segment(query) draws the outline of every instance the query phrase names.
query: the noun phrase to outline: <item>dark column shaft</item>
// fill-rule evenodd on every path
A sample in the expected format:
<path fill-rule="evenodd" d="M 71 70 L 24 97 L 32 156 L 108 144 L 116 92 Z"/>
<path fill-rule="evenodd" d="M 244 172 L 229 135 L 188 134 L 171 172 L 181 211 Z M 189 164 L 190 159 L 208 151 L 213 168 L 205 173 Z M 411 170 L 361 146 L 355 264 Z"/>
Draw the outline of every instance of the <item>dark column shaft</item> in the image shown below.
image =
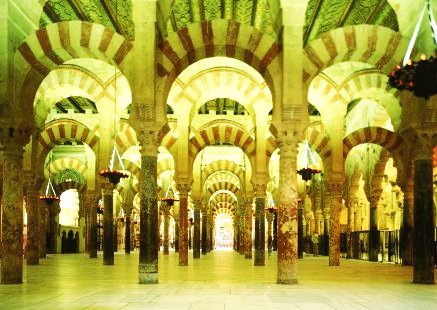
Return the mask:
<path fill-rule="evenodd" d="M 254 266 L 265 266 L 265 213 L 264 208 L 265 198 L 257 197 L 255 201 L 256 206 L 255 229 L 255 255 Z"/>
<path fill-rule="evenodd" d="M 179 266 L 187 266 L 188 264 L 188 196 L 180 196 L 179 217 Z"/>
<path fill-rule="evenodd" d="M 378 261 L 379 243 L 379 233 L 377 221 L 378 221 L 377 214 L 377 206 L 376 206 L 372 204 L 370 208 L 370 215 L 369 246 L 369 261 Z"/>
<path fill-rule="evenodd" d="M 90 205 L 89 214 L 89 230 L 90 228 L 89 237 L 89 257 L 92 258 L 97 258 L 97 204 L 93 199 L 92 201 L 92 205 Z"/>
<path fill-rule="evenodd" d="M 130 254 L 131 246 L 131 218 L 130 214 L 126 214 L 125 219 L 125 254 Z"/>
<path fill-rule="evenodd" d="M 113 215 L 113 198 L 112 189 L 105 189 L 103 192 L 103 201 L 104 205 L 103 216 L 103 263 L 105 265 L 114 265 L 114 248 Z"/>
<path fill-rule="evenodd" d="M 433 173 L 432 160 L 424 160 L 415 160 L 414 189 L 414 258 L 413 283 L 434 283 L 434 223 L 433 188 Z"/>
<path fill-rule="evenodd" d="M 298 206 L 298 249 L 298 257 L 299 259 L 303 258 L 303 207 L 300 203 Z"/>
<path fill-rule="evenodd" d="M 193 258 L 200 258 L 200 210 L 197 208 L 195 208 L 194 213 L 194 233 L 193 252 Z"/>
<path fill-rule="evenodd" d="M 39 236 L 39 231 L 38 222 L 39 214 L 38 195 L 37 191 L 29 190 L 27 193 L 27 201 L 28 205 L 27 210 L 27 238 L 26 261 L 27 265 L 39 265 L 39 246 L 38 242 Z"/>
<path fill-rule="evenodd" d="M 157 162 L 157 156 L 142 156 L 140 183 L 140 242 L 139 265 L 139 283 L 143 284 L 150 283 L 158 283 L 158 257 L 157 240 L 159 240 L 158 221 L 158 214 L 156 190 Z"/>
<path fill-rule="evenodd" d="M 164 228 L 163 237 L 163 253 L 164 255 L 168 255 L 169 253 L 169 207 L 166 202 L 162 202 L 162 206 L 164 211 L 164 225 L 163 230 Z"/>
<path fill-rule="evenodd" d="M 205 211 L 203 211 L 202 216 L 202 254 L 207 254 L 208 252 L 208 247 L 207 228 L 207 215 Z"/>

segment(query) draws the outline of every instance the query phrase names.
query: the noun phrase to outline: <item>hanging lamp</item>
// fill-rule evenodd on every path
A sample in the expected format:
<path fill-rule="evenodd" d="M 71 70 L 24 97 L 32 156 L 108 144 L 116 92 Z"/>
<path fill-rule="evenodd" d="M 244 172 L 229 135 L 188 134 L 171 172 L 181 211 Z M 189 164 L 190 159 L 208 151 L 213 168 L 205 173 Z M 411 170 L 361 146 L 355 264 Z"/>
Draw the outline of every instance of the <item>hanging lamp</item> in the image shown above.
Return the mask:
<path fill-rule="evenodd" d="M 309 145 L 308 140 L 305 140 L 305 144 L 304 142 L 305 148 L 305 167 L 298 170 L 297 169 L 297 173 L 301 176 L 304 181 L 308 181 L 312 179 L 312 176 L 321 172 L 321 170 L 313 168 L 312 168 L 308 165 L 315 165 L 316 161 L 314 156 Z"/>
<path fill-rule="evenodd" d="M 414 93 L 415 96 L 428 99 L 432 95 L 437 94 L 437 59 L 432 56 L 427 59 L 426 55 L 422 54 L 419 61 L 413 61 L 410 57 L 414 46 L 426 11 L 428 11 L 428 18 L 433 38 L 434 47 L 436 46 L 437 32 L 437 26 L 432 11 L 431 5 L 429 0 L 426 0 L 414 30 L 413 35 L 410 41 L 401 67 L 399 64 L 389 75 L 389 84 L 399 90 L 408 90 Z"/>
<path fill-rule="evenodd" d="M 111 183 L 115 185 L 119 183 L 121 178 L 129 177 L 127 173 L 123 172 L 124 168 L 123 161 L 122 163 L 121 157 L 117 149 L 115 139 L 116 133 L 116 129 L 117 101 L 117 70 L 114 65 L 114 144 L 111 157 L 108 168 L 99 170 L 99 175 L 104 177 L 108 179 Z M 118 25 L 118 0 L 115 3 L 115 16 L 116 22 Z M 119 165 L 121 169 L 119 170 L 115 169 L 115 160 L 118 160 Z"/>
<path fill-rule="evenodd" d="M 48 170 L 49 173 L 47 185 L 44 195 L 39 196 L 39 199 L 44 200 L 48 205 L 52 205 L 54 202 L 59 200 L 60 198 L 61 197 L 57 196 L 51 181 L 51 168 L 52 156 L 52 152 L 51 150 L 49 157 L 49 165 L 48 163 L 49 168 Z"/>

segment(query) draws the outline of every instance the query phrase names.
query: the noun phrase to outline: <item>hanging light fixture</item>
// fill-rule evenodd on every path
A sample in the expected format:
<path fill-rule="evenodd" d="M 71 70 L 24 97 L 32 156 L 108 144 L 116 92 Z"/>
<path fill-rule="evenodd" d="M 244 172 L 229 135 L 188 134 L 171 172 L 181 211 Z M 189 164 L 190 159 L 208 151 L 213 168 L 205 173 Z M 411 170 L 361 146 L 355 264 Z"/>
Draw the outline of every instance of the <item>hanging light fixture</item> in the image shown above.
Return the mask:
<path fill-rule="evenodd" d="M 437 33 L 437 26 L 432 11 L 431 5 L 429 0 L 426 0 L 413 33 L 413 35 L 410 41 L 403 61 L 402 66 L 397 66 L 389 75 L 389 84 L 394 87 L 400 90 L 408 90 L 414 93 L 415 96 L 428 99 L 432 95 L 437 94 L 437 59 L 432 56 L 427 60 L 426 55 L 422 54 L 419 61 L 415 62 L 410 59 L 411 54 L 417 38 L 425 12 L 428 11 L 429 22 L 433 38 L 434 46 L 436 45 Z"/>
<path fill-rule="evenodd" d="M 310 167 L 309 165 L 315 165 L 316 161 L 314 156 L 309 145 L 308 140 L 305 140 L 305 167 L 298 170 L 297 169 L 297 173 L 301 176 L 304 181 L 308 181 L 311 180 L 312 176 L 321 172 L 321 170 Z"/>
<path fill-rule="evenodd" d="M 272 213 L 276 212 L 277 208 L 276 209 L 275 204 L 272 196 L 270 196 L 267 201 L 266 207 L 265 210 L 266 210 L 270 213 Z"/>
<path fill-rule="evenodd" d="M 166 192 L 165 196 L 161 198 L 161 202 L 162 201 L 166 202 L 169 207 L 173 206 L 175 201 L 180 201 L 176 199 L 175 200 L 175 196 L 173 186 L 171 182 L 170 175 L 169 177 L 169 185 Z"/>
<path fill-rule="evenodd" d="M 48 205 L 52 205 L 53 203 L 54 202 L 59 200 L 60 198 L 61 197 L 57 196 L 51 181 L 51 170 L 52 154 L 52 150 L 49 155 L 49 165 L 48 163 L 49 169 L 48 168 L 49 175 L 46 189 L 44 195 L 39 196 L 39 199 L 44 200 Z"/>
<path fill-rule="evenodd" d="M 119 183 L 120 179 L 128 177 L 127 173 L 123 172 L 124 168 L 123 161 L 122 163 L 121 157 L 117 149 L 115 140 L 117 124 L 116 125 L 117 105 L 117 70 L 114 65 L 114 146 L 112 152 L 111 158 L 109 163 L 109 167 L 106 169 L 102 169 L 99 171 L 99 175 L 107 178 L 111 183 L 115 185 Z M 118 25 L 118 0 L 115 3 L 115 20 Z M 119 170 L 115 169 L 115 160 L 118 160 L 119 165 L 121 169 Z"/>

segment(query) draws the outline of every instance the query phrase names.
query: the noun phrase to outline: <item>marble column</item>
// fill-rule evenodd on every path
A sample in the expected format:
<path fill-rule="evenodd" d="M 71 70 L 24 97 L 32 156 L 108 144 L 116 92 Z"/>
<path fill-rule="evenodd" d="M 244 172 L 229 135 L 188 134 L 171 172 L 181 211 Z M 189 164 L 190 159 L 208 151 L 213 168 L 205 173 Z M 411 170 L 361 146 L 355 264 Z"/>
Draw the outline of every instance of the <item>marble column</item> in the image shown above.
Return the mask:
<path fill-rule="evenodd" d="M 200 258 L 200 216 L 201 200 L 195 200 L 194 203 L 194 230 L 193 251 L 193 258 L 198 259 L 196 258 Z"/>
<path fill-rule="evenodd" d="M 378 262 L 379 246 L 380 238 L 378 226 L 378 202 L 382 193 L 382 189 L 372 189 L 372 193 L 369 201 L 370 205 L 369 228 L 369 261 Z"/>
<path fill-rule="evenodd" d="M 177 189 L 179 192 L 180 201 L 179 206 L 179 266 L 188 266 L 188 194 L 190 190 L 190 186 L 187 184 L 177 184 Z"/>
<path fill-rule="evenodd" d="M 272 230 L 273 226 L 274 214 L 275 211 L 267 211 L 266 216 L 268 228 L 267 229 L 267 247 L 269 255 L 272 251 L 273 247 L 273 243 Z"/>
<path fill-rule="evenodd" d="M 174 213 L 174 220 L 175 224 L 174 231 L 174 244 L 175 252 L 178 253 L 179 251 L 179 213 L 177 212 L 178 213 Z"/>
<path fill-rule="evenodd" d="M 88 190 L 86 194 L 86 198 L 88 211 L 88 227 L 89 231 L 88 234 L 88 244 L 89 258 L 97 258 L 97 216 L 98 198 L 98 194 L 96 190 Z"/>
<path fill-rule="evenodd" d="M 413 170 L 411 173 L 407 173 L 408 176 L 406 182 L 403 184 L 399 184 L 404 194 L 403 206 L 402 211 L 402 222 L 400 232 L 400 249 L 402 261 L 402 265 L 407 266 L 413 266 L 413 243 L 414 221 L 414 209 L 413 211 L 414 203 L 414 185 Z M 412 162 L 410 166 L 415 166 Z"/>
<path fill-rule="evenodd" d="M 353 253 L 352 234 L 354 230 L 355 217 L 354 219 L 355 211 L 354 213 L 356 202 L 357 204 L 357 197 L 353 196 L 355 197 L 349 197 L 348 201 L 347 202 L 348 208 L 347 237 L 347 258 L 350 259 L 353 257 Z"/>
<path fill-rule="evenodd" d="M 241 205 L 240 203 L 240 217 L 241 221 L 240 221 L 239 240 L 240 238 L 239 248 L 238 250 L 239 254 L 244 255 L 245 251 L 246 244 L 245 243 L 245 238 L 246 220 L 247 215 L 246 214 L 247 211 L 245 207 L 243 202 Z"/>
<path fill-rule="evenodd" d="M 329 266 L 340 266 L 340 213 L 342 202 L 342 195 L 343 183 L 337 182 L 328 183 L 329 190 L 331 194 L 332 200 L 330 211 L 329 226 Z"/>
<path fill-rule="evenodd" d="M 278 226 L 278 219 L 277 212 L 275 209 L 274 213 L 273 226 L 273 232 L 272 245 L 272 249 L 273 251 L 277 251 L 277 244 Z"/>
<path fill-rule="evenodd" d="M 252 203 L 253 199 L 251 195 L 248 195 L 246 199 L 246 219 L 245 240 L 245 258 L 248 259 L 252 259 L 252 232 L 253 216 Z"/>
<path fill-rule="evenodd" d="M 59 229 L 59 220 L 58 216 L 60 212 L 59 199 L 52 202 L 46 203 L 46 207 L 48 211 L 48 223 L 47 228 L 48 244 L 47 253 L 52 254 L 56 254 L 57 252 Z"/>
<path fill-rule="evenodd" d="M 125 238 L 124 240 L 125 254 L 130 254 L 132 241 L 131 243 L 131 216 L 133 208 L 133 206 L 132 201 L 128 201 L 123 203 L 123 208 L 125 216 Z"/>
<path fill-rule="evenodd" d="M 158 205 L 156 188 L 157 180 L 157 145 L 153 143 L 154 144 L 142 145 L 140 184 L 140 242 L 139 265 L 139 284 L 151 284 L 158 283 L 158 257 L 157 240 L 159 240 L 158 213 Z"/>
<path fill-rule="evenodd" d="M 303 211 L 304 207 L 303 206 L 303 202 L 298 202 L 298 212 L 297 216 L 298 226 L 298 258 L 301 259 L 303 258 L 303 230 L 304 232 L 303 225 Z"/>
<path fill-rule="evenodd" d="M 11 284 L 22 283 L 23 267 L 23 148 L 22 144 L 11 142 L 4 143 L 4 141 L 0 141 L 3 142 L 3 189 L 1 205 L 2 252 L 1 275 L 1 284 Z"/>
<path fill-rule="evenodd" d="M 330 226 L 330 207 L 331 203 L 326 202 L 326 204 L 330 206 L 323 209 L 323 246 L 321 250 L 323 255 L 329 255 L 329 246 Z M 324 201 L 328 200 L 330 199 L 324 199 L 326 200 Z"/>
<path fill-rule="evenodd" d="M 170 221 L 170 217 L 169 210 L 170 212 L 170 207 L 167 202 L 163 201 L 161 205 L 163 209 L 164 218 L 163 221 L 163 255 L 169 255 L 169 231 Z"/>
<path fill-rule="evenodd" d="M 278 188 L 279 192 L 278 201 L 278 256 L 277 279 L 277 284 L 295 284 L 298 282 L 297 275 L 297 238 L 298 228 L 297 217 L 298 209 L 296 160 L 297 156 L 297 139 L 291 135 L 284 137 L 278 137 L 277 142 L 280 150 L 279 173 L 279 183 Z"/>
<path fill-rule="evenodd" d="M 414 252 L 413 283 L 434 283 L 434 216 L 433 193 L 433 146 L 432 141 L 433 133 L 421 132 L 419 131 L 414 164 Z"/>
<path fill-rule="evenodd" d="M 40 238 L 39 230 L 40 230 L 39 224 L 40 212 L 40 204 L 39 193 L 44 180 L 42 177 L 38 178 L 30 171 L 24 171 L 24 183 L 26 203 L 27 221 L 27 240 L 25 252 L 26 261 L 27 265 L 38 265 L 40 256 L 39 250 Z M 44 240 L 45 242 L 45 235 Z"/>
<path fill-rule="evenodd" d="M 265 198 L 266 194 L 265 189 L 265 185 L 258 184 L 256 187 L 255 212 L 255 253 L 254 266 L 265 266 Z"/>
<path fill-rule="evenodd" d="M 208 244 L 207 231 L 207 227 L 208 217 L 207 210 L 203 209 L 205 210 L 202 210 L 202 254 L 207 254 L 208 252 Z"/>
<path fill-rule="evenodd" d="M 26 261 L 27 265 L 39 265 L 39 229 L 38 225 L 39 213 L 39 196 L 37 188 L 30 188 L 26 190 L 26 200 L 27 222 L 27 236 L 26 257 Z"/>
<path fill-rule="evenodd" d="M 114 265 L 114 236 L 113 205 L 113 193 L 114 185 L 111 183 L 103 183 L 101 184 L 103 199 L 103 265 Z"/>
<path fill-rule="evenodd" d="M 47 240 L 48 210 L 47 205 L 44 200 L 39 200 L 39 220 L 38 224 L 39 242 L 39 258 L 46 258 L 47 250 L 46 244 Z"/>

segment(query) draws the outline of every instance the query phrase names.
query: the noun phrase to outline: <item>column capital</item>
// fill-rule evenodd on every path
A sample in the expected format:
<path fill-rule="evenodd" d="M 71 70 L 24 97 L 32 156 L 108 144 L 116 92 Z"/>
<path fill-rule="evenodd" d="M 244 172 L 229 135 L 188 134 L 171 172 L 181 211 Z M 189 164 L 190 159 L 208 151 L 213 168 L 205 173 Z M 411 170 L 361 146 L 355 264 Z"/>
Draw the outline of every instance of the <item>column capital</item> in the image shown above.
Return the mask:
<path fill-rule="evenodd" d="M 178 183 L 177 182 L 176 187 L 179 192 L 180 199 L 181 198 L 187 198 L 188 196 L 188 194 L 191 190 L 191 184 L 185 183 Z"/>
<path fill-rule="evenodd" d="M 132 212 L 133 208 L 133 204 L 130 202 L 122 202 L 121 205 L 122 209 L 123 209 L 125 214 L 127 215 L 128 214 L 130 215 Z"/>
<path fill-rule="evenodd" d="M 99 184 L 102 191 L 103 195 L 109 195 L 113 194 L 113 191 L 115 187 L 114 184 L 113 184 L 109 182 L 103 182 Z"/>
<path fill-rule="evenodd" d="M 327 182 L 327 187 L 331 195 L 338 195 L 342 196 L 343 189 L 344 183 L 336 182 Z"/>
<path fill-rule="evenodd" d="M 258 198 L 266 198 L 266 184 L 262 183 L 260 184 L 255 184 L 254 188 L 255 192 L 255 197 Z"/>
<path fill-rule="evenodd" d="M 433 156 L 433 132 L 429 131 L 421 130 L 416 130 L 416 134 L 415 139 L 412 146 L 414 151 L 414 156 L 415 160 L 432 160 Z"/>
<path fill-rule="evenodd" d="M 26 126 L 16 127 L 12 126 L 10 127 L 3 123 L 0 127 L 0 143 L 4 145 L 4 151 L 8 150 L 6 149 L 23 148 L 30 140 L 30 138 L 34 129 L 32 126 Z"/>

